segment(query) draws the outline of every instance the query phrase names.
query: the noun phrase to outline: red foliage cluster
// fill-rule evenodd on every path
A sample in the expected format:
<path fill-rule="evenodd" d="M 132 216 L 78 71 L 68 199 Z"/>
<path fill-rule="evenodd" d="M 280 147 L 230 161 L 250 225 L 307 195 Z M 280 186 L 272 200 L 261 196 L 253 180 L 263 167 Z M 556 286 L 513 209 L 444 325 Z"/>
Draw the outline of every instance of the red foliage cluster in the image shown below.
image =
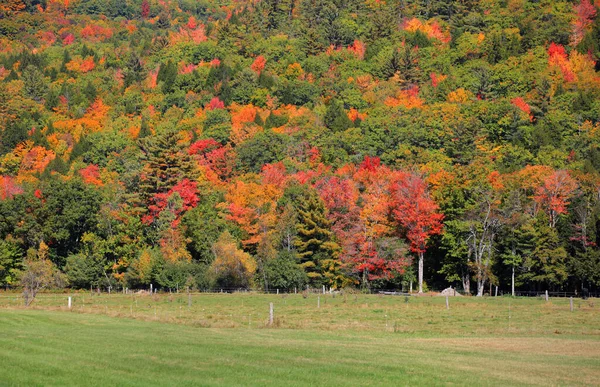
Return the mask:
<path fill-rule="evenodd" d="M 531 109 L 529 105 L 525 101 L 522 97 L 517 97 L 511 100 L 512 105 L 516 107 L 528 115 L 530 119 L 530 121 L 533 121 L 533 116 L 531 113 Z"/>
<path fill-rule="evenodd" d="M 64 47 L 65 46 L 70 45 L 74 43 L 75 39 L 74 35 L 70 33 L 68 33 L 61 37 Z"/>
<path fill-rule="evenodd" d="M 0 199 L 4 200 L 13 198 L 16 195 L 21 194 L 24 192 L 21 186 L 16 183 L 14 177 L 10 176 L 0 176 Z"/>
<path fill-rule="evenodd" d="M 548 49 L 549 63 L 551 66 L 555 66 L 559 67 L 565 81 L 570 82 L 575 81 L 575 75 L 572 70 L 569 62 L 569 58 L 564 46 L 552 42 Z"/>
<path fill-rule="evenodd" d="M 537 188 L 534 200 L 546 210 L 550 220 L 550 225 L 554 227 L 558 219 L 558 215 L 567 214 L 567 207 L 570 201 L 578 187 L 577 182 L 571 177 L 567 171 L 563 170 L 554 171 L 554 172 L 543 180 L 543 185 Z"/>
<path fill-rule="evenodd" d="M 222 101 L 217 97 L 213 97 L 209 103 L 206 107 L 207 110 L 223 109 L 225 106 L 223 101 Z"/>
<path fill-rule="evenodd" d="M 175 219 L 172 224 L 173 228 L 178 225 L 181 215 L 187 211 L 197 206 L 199 199 L 197 189 L 197 183 L 188 179 L 184 179 L 166 193 L 159 193 L 154 195 L 152 202 L 148 207 L 149 213 L 143 217 L 142 221 L 146 224 L 151 224 L 159 216 L 162 211 L 167 210 L 171 211 L 175 214 Z M 168 208 L 169 198 L 175 193 L 179 194 L 183 202 L 181 208 Z"/>
<path fill-rule="evenodd" d="M 581 0 L 579 4 L 574 6 L 575 11 L 577 16 L 573 24 L 573 34 L 571 38 L 571 43 L 576 46 L 583 38 L 585 34 L 593 22 L 597 12 L 595 7 L 590 0 Z"/>
<path fill-rule="evenodd" d="M 188 151 L 190 155 L 195 155 L 196 159 L 200 165 L 207 168 L 211 172 L 217 175 L 218 178 L 225 179 L 231 175 L 233 168 L 231 161 L 230 148 L 223 145 L 213 139 L 206 139 L 204 140 L 200 140 L 191 145 Z"/>

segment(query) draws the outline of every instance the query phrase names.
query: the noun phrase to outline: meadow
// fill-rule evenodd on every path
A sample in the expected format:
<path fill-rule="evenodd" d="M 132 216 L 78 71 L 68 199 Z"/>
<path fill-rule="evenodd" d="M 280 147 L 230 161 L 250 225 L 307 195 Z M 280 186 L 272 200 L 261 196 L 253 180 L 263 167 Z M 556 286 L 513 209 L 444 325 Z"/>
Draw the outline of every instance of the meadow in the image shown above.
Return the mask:
<path fill-rule="evenodd" d="M 0 293 L 0 385 L 78 385 L 82 384 L 151 385 L 400 385 L 411 384 L 428 385 L 476 383 L 482 385 L 597 385 L 600 378 L 600 310 L 598 300 L 575 299 L 572 312 L 568 299 L 555 299 L 492 297 L 488 298 L 450 297 L 448 310 L 444 297 L 412 297 L 353 294 L 337 295 L 267 295 L 252 293 L 225 294 L 93 295 L 88 292 L 72 294 L 72 309 L 67 308 L 67 294 L 41 294 L 27 310 L 16 293 Z M 274 322 L 269 326 L 269 303 L 274 303 Z"/>

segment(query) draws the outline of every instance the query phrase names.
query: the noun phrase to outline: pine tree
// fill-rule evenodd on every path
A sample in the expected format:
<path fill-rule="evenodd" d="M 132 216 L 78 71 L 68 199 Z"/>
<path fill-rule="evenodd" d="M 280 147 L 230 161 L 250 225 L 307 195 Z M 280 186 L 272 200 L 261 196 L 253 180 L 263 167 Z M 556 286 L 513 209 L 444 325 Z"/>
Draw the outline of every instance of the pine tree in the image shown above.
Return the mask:
<path fill-rule="evenodd" d="M 142 63 L 139 57 L 135 53 L 131 53 L 130 57 L 125 66 L 124 77 L 124 83 L 125 87 L 127 87 L 142 80 L 144 75 L 143 74 L 144 68 Z"/>
<path fill-rule="evenodd" d="M 27 96 L 38 102 L 42 100 L 42 99 L 46 94 L 48 87 L 45 82 L 44 77 L 40 70 L 32 65 L 30 65 L 23 71 L 22 76 L 24 83 L 24 91 Z"/>
<path fill-rule="evenodd" d="M 327 108 L 324 119 L 325 126 L 330 129 L 337 132 L 344 131 L 353 126 L 353 122 L 349 119 L 346 113 L 343 108 L 342 104 L 336 100 L 332 100 Z"/>
<path fill-rule="evenodd" d="M 331 260 L 335 260 L 339 254 L 340 248 L 338 244 L 334 241 L 334 235 L 331 229 L 331 223 L 326 217 L 325 206 L 316 193 L 309 191 L 298 198 L 299 200 L 297 204 L 298 220 L 296 227 L 297 235 L 294 243 L 299 257 L 301 265 L 305 270 L 313 285 L 319 285 L 325 282 L 328 277 L 325 272 L 331 267 L 335 267 L 335 265 L 331 265 Z"/>
<path fill-rule="evenodd" d="M 140 188 L 142 191 L 142 196 L 145 201 L 149 200 L 152 196 L 158 193 L 165 193 L 179 182 L 185 178 L 194 181 L 198 175 L 194 164 L 190 156 L 185 150 L 181 134 L 173 130 L 168 130 L 156 136 L 143 138 L 139 140 L 139 144 L 144 155 L 144 159 L 146 163 L 141 178 Z"/>

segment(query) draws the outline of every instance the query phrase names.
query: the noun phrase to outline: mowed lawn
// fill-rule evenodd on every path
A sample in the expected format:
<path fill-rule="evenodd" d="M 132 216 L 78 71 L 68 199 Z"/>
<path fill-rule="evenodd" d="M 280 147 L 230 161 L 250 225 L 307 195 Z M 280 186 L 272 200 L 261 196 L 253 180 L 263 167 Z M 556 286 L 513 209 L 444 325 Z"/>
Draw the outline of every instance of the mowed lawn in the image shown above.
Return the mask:
<path fill-rule="evenodd" d="M 591 302 L 579 303 L 571 313 L 567 301 L 511 300 L 512 328 L 498 316 L 505 308 L 507 299 L 456 299 L 450 310 L 446 310 L 444 298 L 412 298 L 407 305 L 403 298 L 368 296 L 359 296 L 355 302 L 347 300 L 336 307 L 332 299 L 316 308 L 311 297 L 291 296 L 276 311 L 284 321 L 277 327 L 267 328 L 261 318 L 250 324 L 236 321 L 235 316 L 264 306 L 265 301 L 281 302 L 281 297 L 257 295 L 209 295 L 196 298 L 188 316 L 174 298 L 166 299 L 164 308 L 157 307 L 157 315 L 139 313 L 133 319 L 124 312 L 119 316 L 101 314 L 101 309 L 80 313 L 56 310 L 48 303 L 46 308 L 30 310 L 6 304 L 0 311 L 0 385 L 362 385 L 440 385 L 444 384 L 507 385 L 598 385 L 600 381 L 600 308 Z M 216 319 L 215 328 L 205 324 L 195 324 L 189 315 L 199 314 L 203 307 L 215 315 L 237 305 L 224 326 Z M 287 326 L 285 312 L 304 320 L 312 316 L 315 322 L 299 328 Z M 129 304 L 131 297 L 113 295 L 109 300 Z M 533 325 L 527 329 L 513 328 L 518 323 Z M 164 315 L 171 310 L 174 316 L 160 318 L 160 310 Z M 204 315 L 202 321 L 215 320 Z M 351 315 L 354 320 L 343 323 Z"/>

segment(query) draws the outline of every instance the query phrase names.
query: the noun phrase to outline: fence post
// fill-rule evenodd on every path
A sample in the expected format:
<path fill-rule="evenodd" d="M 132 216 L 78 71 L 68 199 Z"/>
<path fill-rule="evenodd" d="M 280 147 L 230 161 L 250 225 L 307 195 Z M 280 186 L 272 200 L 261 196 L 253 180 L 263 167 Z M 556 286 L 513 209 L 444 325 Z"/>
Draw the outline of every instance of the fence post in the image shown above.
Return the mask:
<path fill-rule="evenodd" d="M 573 312 L 573 297 L 570 297 L 570 311 Z"/>
<path fill-rule="evenodd" d="M 295 287 L 294 290 L 294 294 L 297 294 L 297 287 Z"/>
<path fill-rule="evenodd" d="M 150 294 L 154 293 L 153 292 L 153 286 L 151 282 L 150 287 Z"/>
<path fill-rule="evenodd" d="M 273 303 L 270 303 L 269 318 L 269 326 L 271 326 L 273 325 L 274 311 Z"/>
<path fill-rule="evenodd" d="M 323 290 L 323 294 L 325 294 L 326 290 L 325 292 L 325 285 L 323 285 L 322 290 Z"/>
<path fill-rule="evenodd" d="M 70 295 L 68 298 L 68 309 L 71 309 L 72 305 L 72 298 Z"/>
<path fill-rule="evenodd" d="M 279 289 L 277 289 L 277 296 L 279 293 Z"/>
<path fill-rule="evenodd" d="M 449 302 L 448 295 L 446 295 L 446 308 L 449 309 Z"/>
<path fill-rule="evenodd" d="M 547 289 L 545 292 L 545 301 L 548 301 L 549 300 L 548 291 Z"/>

